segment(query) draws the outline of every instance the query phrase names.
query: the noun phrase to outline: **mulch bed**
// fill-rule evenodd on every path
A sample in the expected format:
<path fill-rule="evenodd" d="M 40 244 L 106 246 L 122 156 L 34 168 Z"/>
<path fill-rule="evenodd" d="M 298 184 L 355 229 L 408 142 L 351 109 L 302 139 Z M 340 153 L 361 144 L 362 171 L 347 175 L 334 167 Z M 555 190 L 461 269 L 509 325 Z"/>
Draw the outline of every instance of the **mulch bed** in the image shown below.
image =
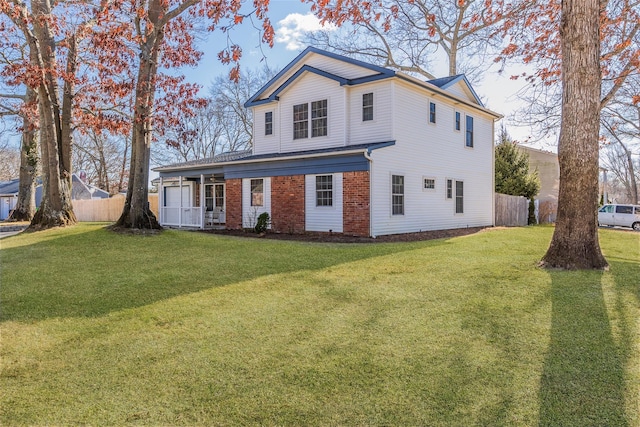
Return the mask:
<path fill-rule="evenodd" d="M 256 238 L 316 242 L 339 243 L 374 243 L 397 242 L 411 242 L 445 238 L 449 238 L 474 234 L 486 228 L 487 227 L 472 227 L 466 228 L 430 231 L 380 236 L 376 238 L 362 237 L 345 235 L 338 233 L 307 232 L 302 234 L 294 234 L 269 232 L 258 235 L 250 231 L 240 230 L 198 230 L 198 232 L 249 238 Z"/>

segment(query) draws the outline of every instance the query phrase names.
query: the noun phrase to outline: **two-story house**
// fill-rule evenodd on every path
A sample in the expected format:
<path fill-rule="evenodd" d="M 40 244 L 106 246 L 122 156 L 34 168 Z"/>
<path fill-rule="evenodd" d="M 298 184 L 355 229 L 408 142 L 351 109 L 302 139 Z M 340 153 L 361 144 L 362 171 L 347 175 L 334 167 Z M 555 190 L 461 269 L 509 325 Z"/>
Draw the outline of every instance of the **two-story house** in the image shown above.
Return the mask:
<path fill-rule="evenodd" d="M 246 102 L 245 106 L 254 110 L 253 150 L 220 155 L 214 158 L 160 167 L 160 223 L 167 226 L 206 227 L 221 223 L 228 229 L 251 228 L 263 211 L 270 214 L 272 231 L 292 233 L 314 231 L 369 236 L 492 225 L 494 217 L 494 163 L 493 150 L 494 122 L 502 116 L 486 108 L 463 75 L 425 81 L 388 69 L 310 47 L 305 50 Z"/>

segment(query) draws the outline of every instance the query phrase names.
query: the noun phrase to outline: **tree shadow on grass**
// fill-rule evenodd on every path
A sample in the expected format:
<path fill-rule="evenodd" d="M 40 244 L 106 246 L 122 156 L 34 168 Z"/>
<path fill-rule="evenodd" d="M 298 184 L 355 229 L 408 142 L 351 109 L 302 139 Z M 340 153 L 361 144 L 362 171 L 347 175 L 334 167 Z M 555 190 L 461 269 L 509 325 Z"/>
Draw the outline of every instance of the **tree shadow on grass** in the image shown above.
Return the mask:
<path fill-rule="evenodd" d="M 124 309 L 140 307 L 165 299 L 241 282 L 268 275 L 317 270 L 355 261 L 407 251 L 426 246 L 432 247 L 447 244 L 446 240 L 400 244 L 372 245 L 368 244 L 352 245 L 324 244 L 218 237 L 201 233 L 167 232 L 151 236 L 118 235 L 102 229 L 88 228 L 85 233 L 80 227 L 69 233 L 56 232 L 45 235 L 35 243 L 3 249 L 2 258 L 4 262 L 2 277 L 0 321 L 15 320 L 39 320 L 56 317 L 95 317 Z"/>
<path fill-rule="evenodd" d="M 632 320 L 625 318 L 627 308 L 620 306 L 613 310 L 619 310 L 619 339 L 615 341 L 603 293 L 602 272 L 551 272 L 552 286 L 552 317 L 551 340 L 542 375 L 540 391 L 540 426 L 628 426 L 629 422 L 625 414 L 625 368 L 633 347 Z M 615 290 L 617 297 L 630 291 L 625 272 L 637 271 L 637 264 L 623 263 L 612 263 L 612 271 L 615 276 Z"/>

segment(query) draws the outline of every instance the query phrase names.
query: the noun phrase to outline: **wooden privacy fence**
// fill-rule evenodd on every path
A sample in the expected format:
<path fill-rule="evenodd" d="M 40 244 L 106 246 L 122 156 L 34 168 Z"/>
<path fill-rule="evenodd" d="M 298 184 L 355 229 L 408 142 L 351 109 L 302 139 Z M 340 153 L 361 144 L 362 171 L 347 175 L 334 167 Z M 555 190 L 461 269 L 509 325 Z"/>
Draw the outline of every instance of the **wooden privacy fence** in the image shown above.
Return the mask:
<path fill-rule="evenodd" d="M 123 211 L 125 198 L 123 195 L 116 195 L 107 199 L 73 200 L 73 210 L 79 222 L 113 222 L 117 221 Z M 151 211 L 158 217 L 158 194 L 149 194 L 148 198 Z"/>
<path fill-rule="evenodd" d="M 515 196 L 496 193 L 495 196 L 495 226 L 526 226 L 528 223 L 528 200 L 522 196 Z"/>

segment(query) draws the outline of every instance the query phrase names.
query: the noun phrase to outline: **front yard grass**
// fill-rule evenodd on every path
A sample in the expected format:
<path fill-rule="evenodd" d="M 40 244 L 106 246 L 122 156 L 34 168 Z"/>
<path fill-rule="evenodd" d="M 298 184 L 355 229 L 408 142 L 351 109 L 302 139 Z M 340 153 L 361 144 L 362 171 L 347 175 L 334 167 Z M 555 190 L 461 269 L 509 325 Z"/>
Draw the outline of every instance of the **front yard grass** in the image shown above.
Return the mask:
<path fill-rule="evenodd" d="M 169 230 L 154 236 L 120 236 L 104 229 L 104 224 L 82 224 L 72 228 L 17 235 L 0 241 L 1 290 L 0 339 L 0 425 L 262 425 L 597 426 L 640 426 L 640 239 L 638 233 L 601 230 L 601 244 L 611 267 L 609 272 L 564 272 L 536 268 L 551 238 L 552 228 L 544 227 L 487 230 L 474 235 L 445 240 L 392 244 L 324 244 L 238 238 Z"/>

